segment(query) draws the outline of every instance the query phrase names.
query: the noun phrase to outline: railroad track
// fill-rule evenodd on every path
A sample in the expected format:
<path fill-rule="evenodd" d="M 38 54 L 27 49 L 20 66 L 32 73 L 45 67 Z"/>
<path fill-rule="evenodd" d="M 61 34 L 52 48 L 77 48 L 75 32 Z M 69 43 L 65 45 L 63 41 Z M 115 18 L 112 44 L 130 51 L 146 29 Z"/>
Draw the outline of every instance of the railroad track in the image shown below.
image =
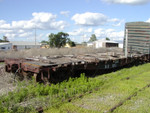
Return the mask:
<path fill-rule="evenodd" d="M 122 106 L 123 106 L 123 105 L 126 101 L 130 100 L 134 97 L 137 96 L 138 93 L 144 91 L 145 89 L 150 87 L 150 84 L 147 84 L 146 86 L 133 93 L 133 94 L 121 101 L 116 105 L 106 112 L 104 113 L 110 113 L 111 112 L 112 113 L 113 112 L 118 108 Z"/>

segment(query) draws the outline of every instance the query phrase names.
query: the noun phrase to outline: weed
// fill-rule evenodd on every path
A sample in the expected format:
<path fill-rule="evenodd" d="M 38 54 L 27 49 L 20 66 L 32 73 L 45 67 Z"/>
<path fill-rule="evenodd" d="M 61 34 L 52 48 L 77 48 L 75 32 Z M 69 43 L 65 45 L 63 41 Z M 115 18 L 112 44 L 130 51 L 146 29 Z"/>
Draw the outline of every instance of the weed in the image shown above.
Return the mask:
<path fill-rule="evenodd" d="M 115 72 L 107 74 L 102 75 L 94 78 L 88 78 L 83 74 L 78 78 L 69 78 L 69 80 L 56 84 L 51 84 L 51 86 L 37 83 L 36 84 L 34 80 L 30 81 L 18 82 L 18 87 L 13 91 L 8 93 L 8 94 L 0 96 L 0 112 L 24 112 L 33 111 L 33 113 L 36 108 L 42 107 L 45 109 L 52 108 L 52 109 L 74 99 L 80 97 L 84 95 L 88 92 L 94 92 L 90 94 L 92 95 L 94 93 L 98 92 L 96 100 L 100 101 L 99 105 L 95 105 L 97 101 L 93 101 L 95 102 L 89 105 L 93 105 L 95 109 L 99 108 L 98 111 L 101 109 L 101 111 L 106 111 L 111 108 L 118 103 L 123 99 L 128 97 L 136 92 L 141 88 L 148 84 L 150 79 L 149 76 L 150 72 L 149 70 L 149 66 L 150 64 L 146 64 L 141 66 L 125 69 Z M 90 103 L 90 101 L 89 101 L 85 103 Z M 83 110 L 84 111 L 82 108 L 81 111 Z"/>

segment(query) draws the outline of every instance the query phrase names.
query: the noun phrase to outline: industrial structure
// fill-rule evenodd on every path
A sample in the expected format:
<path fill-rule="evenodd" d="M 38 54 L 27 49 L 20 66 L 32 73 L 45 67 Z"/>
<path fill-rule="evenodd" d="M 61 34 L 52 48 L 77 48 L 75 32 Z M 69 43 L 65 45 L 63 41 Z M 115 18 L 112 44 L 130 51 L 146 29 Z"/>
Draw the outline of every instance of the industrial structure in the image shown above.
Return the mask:
<path fill-rule="evenodd" d="M 11 41 L 9 42 L 0 42 L 0 50 L 3 51 L 11 50 L 11 49 L 15 50 L 19 50 L 28 49 L 37 48 L 37 49 L 41 47 L 41 44 L 37 42 L 36 44 L 36 46 L 34 42 L 30 42 L 20 41 Z"/>
<path fill-rule="evenodd" d="M 126 51 L 126 52 L 131 54 L 134 53 L 146 54 L 150 54 L 150 23 L 146 22 L 129 22 L 125 24 L 125 29 L 124 44 L 124 48 L 123 46 L 124 51 Z M 126 50 L 125 47 L 126 49 L 127 47 L 127 52 Z"/>
<path fill-rule="evenodd" d="M 0 45 L 0 50 L 4 51 L 12 49 L 12 43 L 8 42 L 1 42 Z"/>
<path fill-rule="evenodd" d="M 110 71 L 108 70 L 113 70 L 133 63 L 134 64 L 137 62 L 149 62 L 150 58 L 150 55 L 148 54 L 140 55 L 142 54 L 136 54 L 131 57 L 125 57 L 123 53 L 116 53 L 114 52 L 100 53 L 99 52 L 94 54 L 75 55 L 71 55 L 49 56 L 43 57 L 39 56 L 22 59 L 5 59 L 5 68 L 6 72 L 11 72 L 15 73 L 15 77 L 17 75 L 21 77 L 21 78 L 34 76 L 36 81 L 39 82 L 45 83 L 49 82 L 52 83 L 56 83 L 67 79 L 70 77 L 75 77 L 82 73 L 91 73 L 92 77 L 93 75 L 92 73 L 100 72 L 104 72 L 105 70 L 108 72 Z"/>
<path fill-rule="evenodd" d="M 103 48 L 112 47 L 118 47 L 119 45 L 119 43 L 114 41 L 106 40 L 99 40 L 89 43 L 87 43 L 88 48 L 89 47 L 98 48 L 105 47 Z"/>
<path fill-rule="evenodd" d="M 14 47 L 16 48 L 15 49 L 19 50 L 28 49 L 37 48 L 37 49 L 41 47 L 41 44 L 37 42 L 36 41 L 36 45 L 35 42 L 23 41 L 11 41 L 11 42 L 13 46 Z M 14 48 L 13 48 L 13 49 L 14 49 Z"/>

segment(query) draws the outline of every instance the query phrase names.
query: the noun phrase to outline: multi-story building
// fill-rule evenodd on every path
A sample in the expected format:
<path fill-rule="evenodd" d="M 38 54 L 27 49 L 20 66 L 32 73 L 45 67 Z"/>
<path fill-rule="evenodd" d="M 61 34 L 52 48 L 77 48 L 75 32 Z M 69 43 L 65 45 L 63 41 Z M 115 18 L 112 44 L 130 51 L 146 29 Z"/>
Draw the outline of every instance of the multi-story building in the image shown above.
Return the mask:
<path fill-rule="evenodd" d="M 127 50 L 127 51 L 131 53 L 135 52 L 143 54 L 149 54 L 150 52 L 150 23 L 146 22 L 129 22 L 125 24 L 125 29 L 124 44 L 124 52 L 127 45 Z M 126 43 L 127 41 L 127 44 Z"/>

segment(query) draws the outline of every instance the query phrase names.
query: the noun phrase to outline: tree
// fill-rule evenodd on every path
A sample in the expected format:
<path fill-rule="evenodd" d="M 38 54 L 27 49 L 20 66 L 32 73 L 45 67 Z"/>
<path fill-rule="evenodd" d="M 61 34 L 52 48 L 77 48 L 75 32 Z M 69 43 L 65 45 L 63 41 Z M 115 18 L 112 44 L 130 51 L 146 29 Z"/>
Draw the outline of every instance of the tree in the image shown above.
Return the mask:
<path fill-rule="evenodd" d="M 87 42 L 92 42 L 97 40 L 96 35 L 94 34 L 92 34 L 89 41 Z"/>
<path fill-rule="evenodd" d="M 42 39 L 41 44 L 48 44 L 50 42 L 43 40 Z"/>
<path fill-rule="evenodd" d="M 3 40 L 4 42 L 8 42 L 8 38 L 5 36 L 3 36 Z"/>
<path fill-rule="evenodd" d="M 106 39 L 106 40 L 110 40 L 107 36 Z"/>
<path fill-rule="evenodd" d="M 3 36 L 3 39 L 0 39 L 0 42 L 9 42 L 7 37 L 5 36 Z"/>
<path fill-rule="evenodd" d="M 50 47 L 58 47 L 56 48 L 64 47 L 66 45 L 68 38 L 69 34 L 68 33 L 60 32 L 56 34 L 51 33 L 49 36 L 49 43 Z"/>
<path fill-rule="evenodd" d="M 87 45 L 87 41 L 86 43 L 85 41 L 81 43 L 82 45 L 86 46 Z"/>
<path fill-rule="evenodd" d="M 71 41 L 68 37 L 68 39 L 67 43 L 72 47 L 75 47 L 76 46 L 75 42 Z"/>

